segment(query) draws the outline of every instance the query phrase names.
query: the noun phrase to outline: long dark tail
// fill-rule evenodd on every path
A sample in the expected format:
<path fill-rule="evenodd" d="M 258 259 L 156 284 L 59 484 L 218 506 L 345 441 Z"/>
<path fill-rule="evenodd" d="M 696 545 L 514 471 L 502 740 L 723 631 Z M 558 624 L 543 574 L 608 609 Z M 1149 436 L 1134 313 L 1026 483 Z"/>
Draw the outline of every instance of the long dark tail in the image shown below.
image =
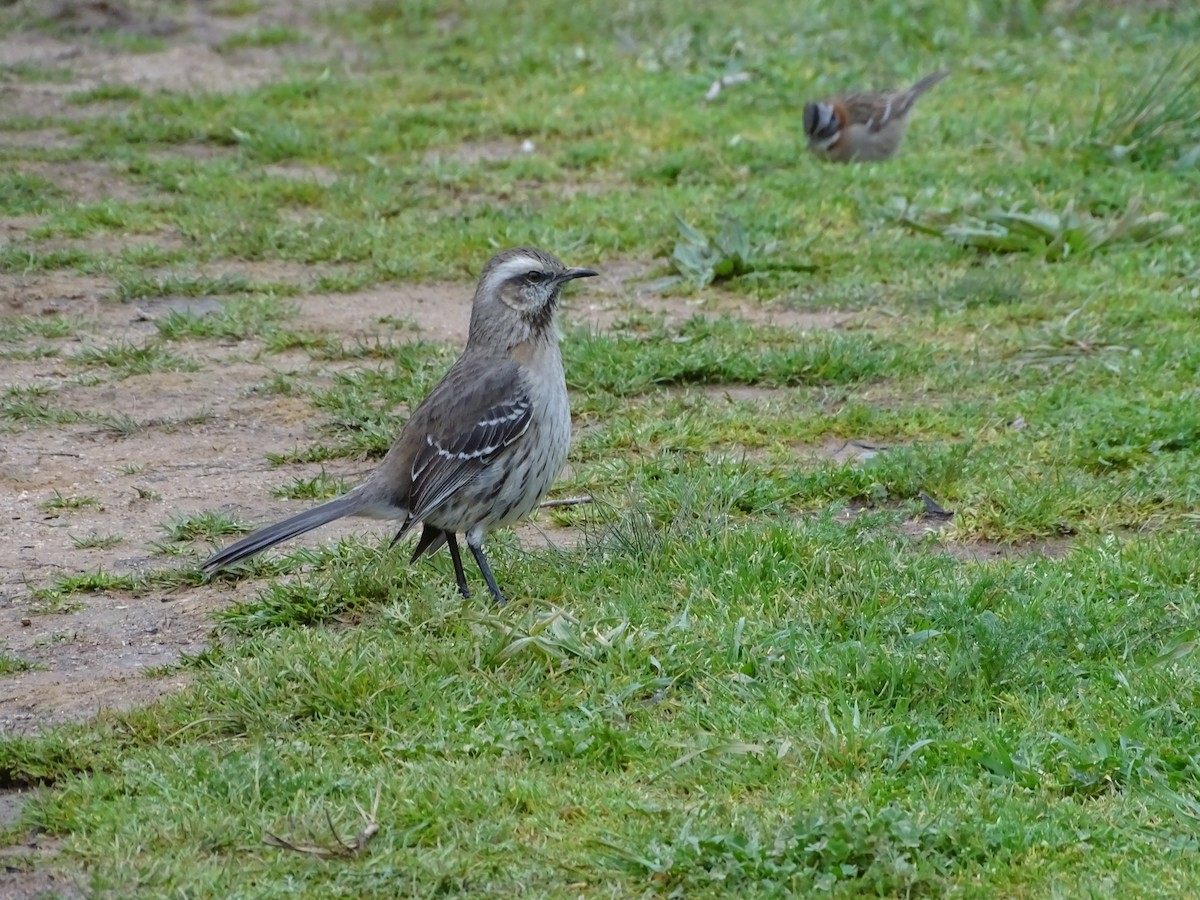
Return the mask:
<path fill-rule="evenodd" d="M 211 572 L 252 556 L 276 544 L 305 533 L 338 519 L 360 512 L 368 504 L 363 495 L 355 490 L 342 496 L 254 532 L 213 555 L 200 566 L 201 571 Z"/>
<path fill-rule="evenodd" d="M 905 94 L 905 109 L 909 107 L 923 94 L 950 74 L 949 70 L 943 70 L 926 76 L 915 83 Z"/>

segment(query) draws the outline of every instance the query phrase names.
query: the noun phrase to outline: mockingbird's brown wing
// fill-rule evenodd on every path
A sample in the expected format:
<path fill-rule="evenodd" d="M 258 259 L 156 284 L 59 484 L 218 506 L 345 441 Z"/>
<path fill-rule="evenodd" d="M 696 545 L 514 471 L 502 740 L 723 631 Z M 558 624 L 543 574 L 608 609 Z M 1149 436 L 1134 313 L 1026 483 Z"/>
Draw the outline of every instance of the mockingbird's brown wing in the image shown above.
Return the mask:
<path fill-rule="evenodd" d="M 400 483 L 394 496 L 396 505 L 408 511 L 405 527 L 425 518 L 484 470 L 501 451 L 515 443 L 528 431 L 533 415 L 533 404 L 519 366 L 511 360 L 482 359 L 463 356 L 411 416 L 393 450 L 395 476 Z"/>
<path fill-rule="evenodd" d="M 517 393 L 490 407 L 473 423 L 465 423 L 461 430 L 440 436 L 428 433 L 412 464 L 411 473 L 412 480 L 410 518 L 415 521 L 423 519 L 482 471 L 499 452 L 521 438 L 529 428 L 532 416 L 532 403 L 525 393 Z"/>

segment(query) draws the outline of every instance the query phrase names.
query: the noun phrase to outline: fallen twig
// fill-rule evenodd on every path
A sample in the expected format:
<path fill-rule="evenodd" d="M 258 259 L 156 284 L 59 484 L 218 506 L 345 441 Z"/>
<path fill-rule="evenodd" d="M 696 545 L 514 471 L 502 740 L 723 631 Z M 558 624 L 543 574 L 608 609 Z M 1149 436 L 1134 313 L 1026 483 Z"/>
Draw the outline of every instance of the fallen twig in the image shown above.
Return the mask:
<path fill-rule="evenodd" d="M 549 508 L 564 507 L 593 502 L 592 495 L 580 495 L 582 496 L 553 499 L 543 501 L 539 504 L 539 508 Z"/>
<path fill-rule="evenodd" d="M 350 842 L 344 841 L 338 834 L 328 810 L 324 813 L 333 839 L 333 845 L 305 844 L 291 842 L 267 831 L 262 841 L 267 845 L 299 853 L 325 858 L 350 858 L 361 852 L 380 829 L 377 819 L 377 814 L 383 785 L 379 784 L 376 790 L 369 815 L 355 799 L 354 804 L 366 824 Z"/>

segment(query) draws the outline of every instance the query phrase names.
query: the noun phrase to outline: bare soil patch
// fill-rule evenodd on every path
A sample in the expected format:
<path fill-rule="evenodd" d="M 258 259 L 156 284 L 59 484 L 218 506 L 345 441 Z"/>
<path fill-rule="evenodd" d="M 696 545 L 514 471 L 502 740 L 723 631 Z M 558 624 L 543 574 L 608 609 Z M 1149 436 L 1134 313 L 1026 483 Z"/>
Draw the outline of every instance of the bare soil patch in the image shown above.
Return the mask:
<path fill-rule="evenodd" d="M 827 330 L 844 327 L 855 318 L 856 314 L 829 310 L 800 310 L 779 303 L 759 302 L 732 295 L 716 287 L 710 287 L 693 296 L 664 295 L 648 288 L 656 271 L 656 264 L 649 261 L 624 261 L 598 266 L 599 277 L 592 279 L 586 294 L 567 297 L 565 319 L 570 324 L 582 324 L 604 331 L 625 326 L 638 317 L 650 316 L 661 319 L 666 328 L 674 327 L 696 316 L 711 318 L 735 317 L 756 325 L 780 327 L 798 331 Z M 573 265 L 589 265 L 588 260 L 566 260 Z"/>
<path fill-rule="evenodd" d="M 144 199 L 148 193 L 147 189 L 130 183 L 106 165 L 83 161 L 61 162 L 27 162 L 16 164 L 16 170 L 26 174 L 43 177 L 71 195 L 76 202 L 88 204 L 112 200 L 123 201 Z"/>
<path fill-rule="evenodd" d="M 24 148 L 51 150 L 72 149 L 78 145 L 78 139 L 68 133 L 64 128 L 39 128 L 22 131 L 0 131 L 0 150 L 7 148 L 19 149 Z M 7 109 L 6 92 L 0 89 L 0 110 Z M 4 127 L 0 119 L 0 129 Z"/>
<path fill-rule="evenodd" d="M 464 142 L 450 148 L 442 148 L 429 151 L 424 158 L 425 163 L 432 165 L 445 162 L 468 164 L 503 162 L 534 152 L 534 145 L 514 139 L 505 141 L 501 140 Z"/>
<path fill-rule="evenodd" d="M 252 88 L 278 78 L 293 61 L 346 61 L 359 52 L 313 23 L 314 14 L 326 6 L 314 0 L 262 3 L 252 16 L 222 16 L 212 3 L 196 2 L 168 6 L 146 0 L 131 0 L 99 3 L 88 0 L 48 0 L 23 4 L 30 20 L 46 23 L 46 29 L 29 29 L 0 39 L 0 67 L 69 68 L 74 76 L 70 81 L 21 81 L 5 85 L 0 95 L 0 119 L 60 115 L 81 119 L 108 112 L 104 105 L 71 106 L 69 96 L 101 86 L 128 86 L 150 93 L 161 90 L 227 92 Z M 229 39 L 256 29 L 283 26 L 295 29 L 304 39 L 292 45 L 228 47 Z M 146 52 L 132 52 L 95 40 L 96 32 L 162 41 L 166 46 Z"/>
<path fill-rule="evenodd" d="M 6 898 L 14 900 L 76 900 L 89 896 L 79 882 L 78 877 L 65 873 L 56 873 L 40 866 L 36 868 L 27 867 L 18 863 L 6 865 L 0 873 L 0 890 Z"/>
<path fill-rule="evenodd" d="M 59 851 L 59 842 L 38 836 L 20 844 L 0 848 L 0 894 L 8 900 L 78 900 L 90 896 L 84 885 L 84 880 L 79 874 L 55 869 L 54 858 Z"/>
<path fill-rule="evenodd" d="M 945 553 L 961 561 L 976 563 L 1039 555 L 1055 560 L 1067 554 L 1074 545 L 1074 540 L 1068 537 L 1054 538 L 1016 543 L 1003 543 L 988 541 L 976 541 L 966 542 L 947 539 L 941 533 L 953 522 L 953 510 L 946 510 L 944 514 L 933 513 L 925 514 L 901 523 L 897 530 L 903 535 L 913 538 L 925 538 L 931 535 L 937 537 L 928 546 L 929 551 Z M 850 522 L 872 507 L 864 505 L 852 505 L 843 510 L 838 519 Z"/>
<path fill-rule="evenodd" d="M 49 402 L 72 410 L 126 415 L 145 425 L 124 438 L 89 424 L 15 429 L 0 445 L 0 591 L 0 648 L 41 668 L 0 679 L 0 730 L 21 730 L 149 702 L 187 682 L 184 676 L 150 680 L 142 672 L 203 648 L 210 639 L 212 610 L 253 592 L 253 586 L 209 588 L 133 597 L 121 594 L 85 596 L 82 610 L 42 615 L 29 590 L 58 576 L 101 569 L 117 573 L 172 566 L 153 547 L 173 518 L 227 504 L 230 498 L 248 498 L 240 513 L 257 522 L 298 506 L 270 498 L 270 488 L 299 475 L 312 478 L 320 466 L 272 468 L 263 459 L 267 451 L 286 451 L 310 439 L 311 410 L 302 400 L 253 390 L 272 375 L 271 366 L 312 365 L 299 355 L 257 363 L 242 360 L 255 346 L 192 347 L 210 367 L 199 373 L 160 372 L 91 386 L 77 383 L 79 368 L 55 357 L 5 365 L 6 385 L 37 385 L 53 389 Z M 133 305 L 104 301 L 109 286 L 100 280 L 57 273 L 16 282 L 5 278 L 7 307 L 29 314 L 57 313 L 86 319 L 78 335 L 88 342 L 139 341 L 154 330 Z M 80 548 L 77 541 L 96 535 L 121 537 L 121 542 L 108 548 Z M 90 498 L 89 504 L 72 509 L 46 509 L 54 496 Z M 61 357 L 74 355 L 73 340 L 65 340 Z"/>
<path fill-rule="evenodd" d="M 721 401 L 729 405 L 744 404 L 758 404 L 775 402 L 785 398 L 795 392 L 793 388 L 770 387 L 758 385 L 728 384 L 702 385 L 699 390 L 712 400 Z"/>
<path fill-rule="evenodd" d="M 290 303 L 297 307 L 306 326 L 325 333 L 337 333 L 358 339 L 380 330 L 381 320 L 390 320 L 411 325 L 415 333 L 427 340 L 458 344 L 464 343 L 468 332 L 473 286 L 462 284 L 417 283 L 413 284 L 396 283 L 372 288 L 350 294 L 308 294 L 288 299 Z"/>
<path fill-rule="evenodd" d="M 27 315 L 42 315 L 65 314 L 80 316 L 94 316 L 101 301 L 113 294 L 116 285 L 110 279 L 99 276 L 83 276 L 58 271 L 24 275 L 0 274 L 0 315 L 7 313 L 19 313 Z"/>
<path fill-rule="evenodd" d="M 0 847 L 0 895 L 10 900 L 74 900 L 88 896 L 83 887 L 83 880 L 79 874 L 55 870 L 54 859 L 60 848 L 60 841 L 38 833 L 31 833 L 18 844 Z M 4 792 L 0 797 L 0 819 L 6 813 L 2 808 L 10 805 L 18 811 L 25 798 L 20 792 Z"/>
<path fill-rule="evenodd" d="M 1018 544 L 1006 544 L 984 541 L 966 543 L 950 541 L 939 541 L 936 546 L 937 549 L 965 562 L 985 562 L 1000 559 L 1017 558 L 1034 555 L 1044 556 L 1050 559 L 1058 559 L 1065 555 L 1075 543 L 1071 538 L 1064 537 L 1025 542 Z"/>
<path fill-rule="evenodd" d="M 264 166 L 263 171 L 266 176 L 301 182 L 311 181 L 321 186 L 329 186 L 335 183 L 339 176 L 334 172 L 321 166 L 292 164 L 275 164 Z"/>
<path fill-rule="evenodd" d="M 208 645 L 212 611 L 254 591 L 251 585 L 207 587 L 130 596 L 122 593 L 86 595 L 81 609 L 45 614 L 29 590 L 62 575 L 100 570 L 116 573 L 173 567 L 173 559 L 156 554 L 154 543 L 166 539 L 166 529 L 176 518 L 225 505 L 254 521 L 281 514 L 298 505 L 271 499 L 269 489 L 298 475 L 313 477 L 319 466 L 271 468 L 262 457 L 269 450 L 283 451 L 306 441 L 312 411 L 295 398 L 247 392 L 268 373 L 264 366 L 228 361 L 202 373 L 156 373 L 90 387 L 65 384 L 54 399 L 73 408 L 124 414 L 152 424 L 122 438 L 87 425 L 30 429 L 7 440 L 0 454 L 0 540 L 7 549 L 0 570 L 0 627 L 4 650 L 42 668 L 0 680 L 0 730 L 31 728 L 149 702 L 186 683 L 186 675 L 152 680 L 142 674 L 147 667 L 165 665 Z M 81 548 L 77 542 L 95 535 L 121 537 L 114 547 Z M 46 508 L 55 497 L 89 498 L 87 505 L 65 509 Z M 212 410 L 212 418 L 200 424 L 173 426 L 168 423 Z M 62 378 L 49 369 L 42 374 L 47 382 Z M 247 498 L 248 504 L 229 504 L 230 498 Z"/>
<path fill-rule="evenodd" d="M 38 216 L 11 216 L 0 220 L 0 240 L 6 243 L 16 241 L 23 240 L 29 231 L 37 227 L 44 221 L 44 217 Z"/>

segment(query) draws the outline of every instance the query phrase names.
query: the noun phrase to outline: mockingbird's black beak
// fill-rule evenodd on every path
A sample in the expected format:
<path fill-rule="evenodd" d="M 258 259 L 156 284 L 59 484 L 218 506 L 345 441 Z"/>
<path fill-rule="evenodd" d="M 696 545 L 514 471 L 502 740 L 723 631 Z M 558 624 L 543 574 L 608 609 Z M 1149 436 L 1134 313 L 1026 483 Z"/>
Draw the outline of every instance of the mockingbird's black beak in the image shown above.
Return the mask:
<path fill-rule="evenodd" d="M 567 271 L 556 278 L 561 283 L 580 278 L 597 276 L 599 273 L 590 269 L 578 268 L 574 268 Z"/>

